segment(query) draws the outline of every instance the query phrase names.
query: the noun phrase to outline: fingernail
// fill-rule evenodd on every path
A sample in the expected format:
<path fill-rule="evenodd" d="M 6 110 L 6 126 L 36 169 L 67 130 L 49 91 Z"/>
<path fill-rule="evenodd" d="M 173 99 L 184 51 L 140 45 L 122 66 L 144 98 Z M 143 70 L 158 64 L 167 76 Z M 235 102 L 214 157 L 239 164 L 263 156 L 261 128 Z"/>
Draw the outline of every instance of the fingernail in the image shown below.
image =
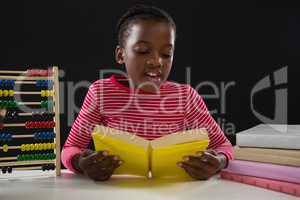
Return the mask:
<path fill-rule="evenodd" d="M 124 163 L 124 161 L 120 160 L 118 162 L 119 166 L 120 165 Z"/>
<path fill-rule="evenodd" d="M 203 154 L 203 152 L 199 151 L 201 152 L 197 152 L 196 155 L 198 156 L 202 156 Z"/>
<path fill-rule="evenodd" d="M 108 154 L 108 152 L 107 151 L 103 151 L 102 154 L 102 155 L 107 156 Z"/>
<path fill-rule="evenodd" d="M 182 163 L 180 162 L 178 162 L 177 165 L 178 167 L 182 167 Z"/>
<path fill-rule="evenodd" d="M 114 155 L 113 160 L 119 160 L 119 156 L 115 156 Z"/>
<path fill-rule="evenodd" d="M 185 161 L 189 161 L 189 157 L 188 156 L 184 156 L 183 159 Z"/>
<path fill-rule="evenodd" d="M 207 159 L 205 158 L 200 159 L 204 162 L 207 162 Z"/>

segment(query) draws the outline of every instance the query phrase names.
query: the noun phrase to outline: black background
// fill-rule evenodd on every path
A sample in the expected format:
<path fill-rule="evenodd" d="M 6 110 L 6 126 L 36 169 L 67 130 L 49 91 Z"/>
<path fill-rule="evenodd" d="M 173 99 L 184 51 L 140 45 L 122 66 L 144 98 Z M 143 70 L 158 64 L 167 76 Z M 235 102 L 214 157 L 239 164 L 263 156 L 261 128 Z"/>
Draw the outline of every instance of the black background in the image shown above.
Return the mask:
<path fill-rule="evenodd" d="M 185 73 L 187 65 L 192 68 L 191 85 L 195 86 L 203 81 L 211 81 L 219 87 L 221 82 L 235 82 L 235 86 L 228 89 L 226 99 L 226 114 L 213 114 L 215 119 L 220 118 L 234 124 L 236 132 L 249 128 L 262 122 L 254 116 L 250 108 L 250 91 L 258 81 L 284 66 L 288 66 L 288 84 L 283 87 L 288 87 L 288 124 L 300 124 L 298 100 L 300 44 L 300 11 L 298 6 L 272 2 L 268 3 L 245 2 L 241 3 L 220 3 L 204 1 L 187 1 L 151 1 L 151 3 L 164 9 L 172 15 L 177 25 L 177 39 L 174 64 L 169 80 L 185 83 Z M 65 75 L 61 78 L 62 87 L 66 88 L 69 83 L 75 84 L 81 81 L 93 82 L 99 77 L 98 73 L 100 69 L 121 68 L 114 62 L 114 49 L 117 43 L 115 28 L 118 19 L 128 7 L 138 1 L 94 1 L 63 0 L 59 1 L 1 1 L 0 6 L 1 29 L 0 46 L 0 66 L 4 69 L 15 69 L 40 68 L 54 65 L 58 65 Z M 68 113 L 68 104 L 73 100 L 79 108 L 88 88 L 82 88 L 77 90 L 73 99 L 67 99 L 68 89 L 63 90 L 61 101 L 62 112 L 61 119 L 62 144 L 64 142 L 70 129 L 70 113 Z M 272 118 L 274 110 L 274 90 L 271 89 L 257 96 L 255 105 L 260 112 Z M 205 99 L 207 105 L 210 110 L 219 109 L 220 99 Z M 209 88 L 202 88 L 198 93 L 202 94 L 210 94 Z M 227 134 L 230 139 L 234 144 L 234 136 Z"/>

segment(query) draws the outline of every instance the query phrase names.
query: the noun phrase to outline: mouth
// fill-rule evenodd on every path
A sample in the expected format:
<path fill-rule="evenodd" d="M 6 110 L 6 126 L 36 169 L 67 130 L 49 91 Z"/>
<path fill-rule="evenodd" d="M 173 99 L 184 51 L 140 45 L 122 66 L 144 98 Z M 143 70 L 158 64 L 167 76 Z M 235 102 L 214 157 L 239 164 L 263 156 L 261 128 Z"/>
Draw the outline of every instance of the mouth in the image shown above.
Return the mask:
<path fill-rule="evenodd" d="M 145 73 L 145 74 L 148 80 L 152 82 L 159 83 L 161 82 L 162 76 L 161 72 L 149 72 Z"/>

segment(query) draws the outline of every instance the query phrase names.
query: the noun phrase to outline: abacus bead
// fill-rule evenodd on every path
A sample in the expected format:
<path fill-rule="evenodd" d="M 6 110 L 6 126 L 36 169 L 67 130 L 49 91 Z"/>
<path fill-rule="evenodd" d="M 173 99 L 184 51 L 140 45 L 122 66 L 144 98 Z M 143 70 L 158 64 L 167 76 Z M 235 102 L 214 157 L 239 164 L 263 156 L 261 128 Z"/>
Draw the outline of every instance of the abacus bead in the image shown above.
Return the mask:
<path fill-rule="evenodd" d="M 52 128 L 53 124 L 52 121 L 48 121 L 47 126 L 47 128 Z"/>
<path fill-rule="evenodd" d="M 3 95 L 3 90 L 0 90 L 0 97 L 4 96 Z"/>
<path fill-rule="evenodd" d="M 34 144 L 34 150 L 37 151 L 39 147 L 38 144 Z"/>
<path fill-rule="evenodd" d="M 41 97 L 45 97 L 46 93 L 46 91 L 45 90 L 41 90 Z"/>
<path fill-rule="evenodd" d="M 25 121 L 25 126 L 26 128 L 30 128 L 31 126 L 31 122 L 27 121 L 26 123 Z"/>
<path fill-rule="evenodd" d="M 51 143 L 46 143 L 46 147 L 45 148 L 46 150 L 50 150 L 51 148 Z"/>
<path fill-rule="evenodd" d="M 13 108 L 14 106 L 14 101 L 10 100 L 8 102 L 8 108 Z"/>
<path fill-rule="evenodd" d="M 9 145 L 5 144 L 3 146 L 3 150 L 4 152 L 8 152 L 9 147 L 7 146 Z"/>
<path fill-rule="evenodd" d="M 7 170 L 6 171 L 6 167 L 3 167 L 2 169 L 2 173 L 5 174 Z"/>
<path fill-rule="evenodd" d="M 39 140 L 40 138 L 40 140 L 44 140 L 44 132 L 40 132 Z"/>
<path fill-rule="evenodd" d="M 6 97 L 7 97 L 9 93 L 8 90 L 3 90 L 3 96 Z"/>
<path fill-rule="evenodd" d="M 34 159 L 34 155 L 33 154 L 29 154 L 28 156 L 28 160 L 33 160 Z"/>
<path fill-rule="evenodd" d="M 6 138 L 6 133 L 2 133 L 0 136 L 0 139 L 5 142 Z"/>
<path fill-rule="evenodd" d="M 4 133 L 4 138 L 3 139 L 6 143 L 8 140 L 8 134 L 6 133 Z"/>
<path fill-rule="evenodd" d="M 6 108 L 8 107 L 8 103 L 10 103 L 6 100 L 4 100 L 3 103 L 3 107 Z"/>
<path fill-rule="evenodd" d="M 51 88 L 53 84 L 52 80 L 48 80 L 47 83 L 47 87 L 50 88 Z"/>
<path fill-rule="evenodd" d="M 47 139 L 52 139 L 52 132 L 48 132 L 47 137 Z"/>
<path fill-rule="evenodd" d="M 25 144 L 22 144 L 21 147 L 21 151 L 25 151 Z"/>
<path fill-rule="evenodd" d="M 7 137 L 8 141 L 12 141 L 12 136 L 9 132 L 7 135 Z"/>
<path fill-rule="evenodd" d="M 14 90 L 9 90 L 9 96 L 14 96 Z"/>
<path fill-rule="evenodd" d="M 36 132 L 33 134 L 33 138 L 36 140 L 38 140 L 38 132 Z"/>
<path fill-rule="evenodd" d="M 47 70 L 40 70 L 40 76 L 47 76 L 48 72 L 47 74 Z"/>
<path fill-rule="evenodd" d="M 9 80 L 4 80 L 4 87 L 8 87 L 9 85 Z"/>
<path fill-rule="evenodd" d="M 29 151 L 30 149 L 30 144 L 25 144 L 25 151 Z"/>
<path fill-rule="evenodd" d="M 46 81 L 45 80 L 41 80 L 41 86 L 44 87 L 45 87 L 46 83 Z"/>
<path fill-rule="evenodd" d="M 41 80 L 36 80 L 36 86 L 39 87 L 41 86 Z"/>
<path fill-rule="evenodd" d="M 45 132 L 45 139 L 47 140 L 51 139 L 50 136 L 50 132 Z"/>
<path fill-rule="evenodd" d="M 45 80 L 40 80 L 40 87 L 44 87 L 45 85 Z"/>
<path fill-rule="evenodd" d="M 39 126 L 39 122 L 32 122 L 32 128 L 38 128 Z"/>

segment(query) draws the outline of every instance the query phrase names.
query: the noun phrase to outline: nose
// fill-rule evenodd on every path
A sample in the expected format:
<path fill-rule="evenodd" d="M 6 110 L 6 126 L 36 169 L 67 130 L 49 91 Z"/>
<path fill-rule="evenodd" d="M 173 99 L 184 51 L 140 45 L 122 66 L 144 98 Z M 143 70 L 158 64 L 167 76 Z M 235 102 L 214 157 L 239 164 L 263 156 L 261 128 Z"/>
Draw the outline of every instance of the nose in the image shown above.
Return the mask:
<path fill-rule="evenodd" d="M 146 61 L 146 64 L 152 67 L 157 67 L 161 68 L 163 65 L 162 59 L 158 54 L 154 54 L 153 56 Z"/>

